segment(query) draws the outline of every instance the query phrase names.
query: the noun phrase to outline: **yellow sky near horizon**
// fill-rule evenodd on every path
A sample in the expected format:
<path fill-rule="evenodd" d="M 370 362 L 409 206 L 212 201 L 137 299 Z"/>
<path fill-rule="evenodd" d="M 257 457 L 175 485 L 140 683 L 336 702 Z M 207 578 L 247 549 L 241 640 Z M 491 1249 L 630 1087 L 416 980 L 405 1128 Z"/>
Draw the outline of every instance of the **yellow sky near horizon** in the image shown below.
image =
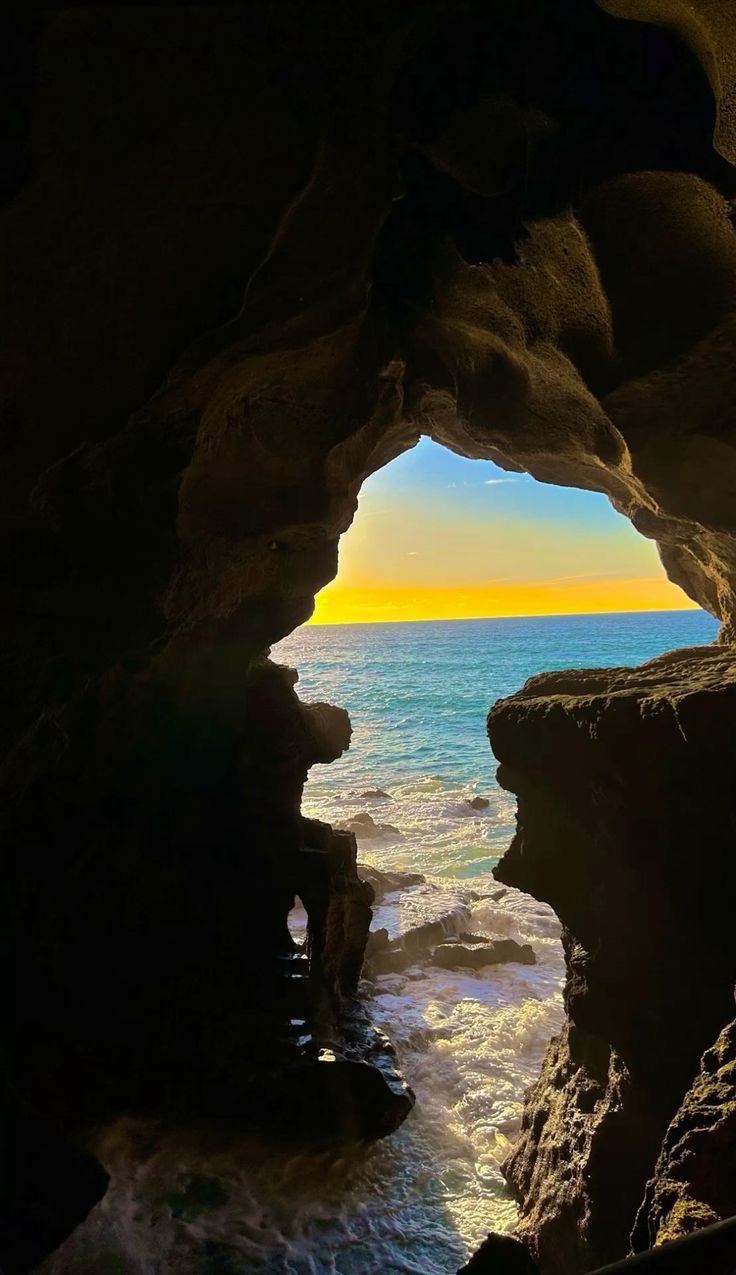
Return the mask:
<path fill-rule="evenodd" d="M 693 609 L 697 606 L 663 576 L 625 579 L 558 581 L 548 580 L 504 583 L 466 588 L 458 587 L 413 588 L 409 586 L 350 587 L 334 582 L 318 594 L 314 613 L 309 623 L 313 625 L 417 620 L 460 619 L 634 611 Z"/>
<path fill-rule="evenodd" d="M 423 438 L 416 448 L 401 456 L 367 480 L 360 493 L 359 508 L 352 526 L 341 538 L 338 577 L 320 592 L 310 624 L 325 624 L 685 609 L 696 605 L 666 577 L 653 542 L 642 537 L 601 493 L 541 484 L 526 474 L 509 474 L 489 462 L 469 461 Z"/>

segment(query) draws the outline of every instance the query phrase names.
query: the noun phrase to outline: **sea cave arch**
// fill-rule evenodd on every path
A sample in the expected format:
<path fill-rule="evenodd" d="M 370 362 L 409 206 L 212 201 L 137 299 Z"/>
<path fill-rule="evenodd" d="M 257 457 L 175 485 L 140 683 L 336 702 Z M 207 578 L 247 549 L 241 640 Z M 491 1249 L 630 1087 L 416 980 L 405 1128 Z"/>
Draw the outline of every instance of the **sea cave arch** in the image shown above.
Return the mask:
<path fill-rule="evenodd" d="M 705 1043 L 727 1022 L 731 1000 L 730 973 L 709 991 L 685 1031 L 677 1011 L 683 976 L 662 959 L 658 938 L 666 925 L 651 918 L 662 883 L 654 864 L 669 861 L 674 839 L 680 846 L 698 831 L 661 803 L 674 774 L 683 778 L 681 745 L 692 746 L 680 717 L 680 700 L 690 701 L 694 668 L 705 696 L 731 661 L 718 644 L 713 648 L 675 650 L 644 667 L 541 674 L 508 702 L 490 710 L 491 745 L 500 752 L 502 782 L 519 796 L 518 829 L 496 877 L 550 903 L 563 922 L 568 963 L 568 1028 L 550 1046 L 542 1078 L 529 1099 L 524 1133 L 504 1168 L 523 1202 L 519 1233 L 533 1241 L 553 1216 L 561 1253 L 554 1259 L 542 1243 L 541 1260 L 558 1262 L 560 1272 L 590 1258 L 575 1256 L 575 1245 L 588 1244 L 599 1260 L 623 1251 L 672 1112 L 674 1094 L 660 1084 L 664 1058 L 681 1057 L 680 1079 L 694 1070 Z M 619 1186 L 615 1208 L 609 1198 L 600 1215 L 588 1215 L 586 1234 L 566 1201 L 568 1174 L 560 1185 L 555 1166 L 565 1148 L 581 1179 L 576 1191 L 585 1194 L 591 1156 Z M 674 856 L 666 899 L 657 900 L 670 919 L 672 951 L 690 913 L 693 885 Z M 549 1116 L 549 1087 L 564 1089 L 564 1102 L 574 1109 L 575 1151 L 558 1111 Z M 634 1008 L 634 1020 L 622 1025 L 616 1044 L 605 1039 L 601 1021 L 611 1030 L 609 1002 Z M 537 745 L 548 731 L 550 740 L 543 782 L 534 773 Z M 636 735 L 635 721 L 658 737 L 627 752 Z M 620 950 L 620 917 L 626 915 L 630 960 Z M 650 1183 L 649 1205 L 655 1218 L 665 1212 Z M 552 765 L 557 740 L 568 731 L 569 747 Z M 647 1215 L 643 1208 L 637 1223 L 639 1243 L 646 1233 Z M 585 939 L 574 930 L 582 911 L 586 914 Z M 621 751 L 621 716 L 627 723 L 627 747 Z M 682 951 L 683 968 L 691 969 L 692 948 Z M 704 981 L 711 959 L 707 956 L 695 979 Z M 684 809 L 694 816 L 691 794 L 686 794 Z M 617 707 L 606 722 L 606 712 L 611 699 Z M 390 766 L 378 775 L 390 782 Z M 674 753 L 664 738 L 677 739 Z M 581 1153 L 581 1126 L 587 1138 Z"/>
<path fill-rule="evenodd" d="M 17 97 L 3 139 L 2 213 L 7 271 L 0 429 L 3 544 L 3 968 L 18 973 L 3 1014 L 1 1111 L 10 1135 L 0 1264 L 26 1274 L 111 1190 L 78 1243 L 118 1216 L 133 1165 L 151 1153 L 145 1137 L 120 1161 L 104 1136 L 122 1112 L 169 1121 L 309 1126 L 304 1134 L 387 1134 L 412 1105 L 390 1054 L 352 998 L 371 910 L 344 839 L 303 825 L 299 803 L 308 768 L 342 748 L 348 724 L 338 708 L 301 705 L 291 678 L 265 652 L 305 621 L 335 565 L 363 480 L 426 434 L 456 451 L 548 482 L 602 491 L 660 550 L 668 576 L 723 623 L 718 642 L 632 670 L 542 675 L 491 713 L 490 732 L 506 785 L 518 795 L 519 829 L 502 867 L 505 879 L 550 902 L 566 926 L 566 1027 L 547 1057 L 507 1171 L 520 1198 L 520 1235 L 546 1275 L 573 1275 L 734 1213 L 733 990 L 736 977 L 733 762 L 736 618 L 733 27 L 727 4 L 621 0 L 447 5 L 412 5 L 49 6 L 10 13 L 7 84 Z M 295 892 L 311 893 L 321 916 L 310 972 L 285 958 L 286 917 Z M 301 1050 L 299 1026 L 315 1005 L 326 1028 L 318 1050 Z M 192 1204 L 187 1180 L 170 1197 L 180 1214 Z M 74 1247 L 58 1269 L 84 1268 Z"/>

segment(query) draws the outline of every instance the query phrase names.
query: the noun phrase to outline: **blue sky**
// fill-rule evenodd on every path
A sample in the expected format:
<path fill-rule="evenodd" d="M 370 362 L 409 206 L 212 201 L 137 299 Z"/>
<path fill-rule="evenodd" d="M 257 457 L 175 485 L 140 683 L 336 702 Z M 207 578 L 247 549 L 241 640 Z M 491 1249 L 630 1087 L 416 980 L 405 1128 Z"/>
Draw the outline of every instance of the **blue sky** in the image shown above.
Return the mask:
<path fill-rule="evenodd" d="M 683 593 L 666 580 L 654 543 L 639 536 L 627 519 L 615 512 L 604 494 L 540 483 L 525 474 L 511 474 L 488 461 L 467 460 L 425 439 L 369 478 L 361 490 L 356 519 L 341 541 L 338 579 L 320 595 L 316 620 L 326 622 L 377 618 L 433 618 L 443 616 L 555 613 L 573 611 L 674 608 L 689 605 Z"/>

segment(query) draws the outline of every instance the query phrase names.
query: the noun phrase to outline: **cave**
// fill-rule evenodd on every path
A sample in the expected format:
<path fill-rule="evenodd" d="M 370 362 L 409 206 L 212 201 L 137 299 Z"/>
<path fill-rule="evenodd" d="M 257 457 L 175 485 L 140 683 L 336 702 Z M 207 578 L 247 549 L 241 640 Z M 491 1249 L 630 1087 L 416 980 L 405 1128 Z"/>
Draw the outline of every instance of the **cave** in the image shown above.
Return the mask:
<path fill-rule="evenodd" d="M 488 733 L 502 786 L 517 798 L 517 827 L 496 876 L 553 908 L 564 928 L 566 1017 L 527 1096 L 522 1131 L 504 1166 L 520 1212 L 514 1237 L 490 1238 L 467 1269 L 580 1275 L 613 1262 L 725 1273 L 733 1266 L 736 1168 L 733 708 L 736 593 L 734 394 L 736 24 L 728 0 L 474 0 L 362 4 L 259 0 L 225 5 L 26 5 L 3 15 L 2 256 L 5 272 L 0 432 L 4 584 L 2 817 L 4 970 L 0 1267 L 7 1274 L 154 1269 L 98 1243 L 105 1219 L 134 1240 L 137 1182 L 154 1187 L 166 1146 L 185 1168 L 193 1145 L 242 1164 L 242 1138 L 319 1147 L 391 1140 L 413 1106 L 394 1052 L 357 993 L 374 893 L 356 870 L 356 838 L 300 813 L 307 772 L 344 751 L 351 727 L 343 706 L 300 702 L 293 675 L 267 652 L 311 616 L 315 595 L 336 574 L 338 537 L 351 525 L 363 480 L 426 435 L 455 451 L 549 483 L 600 491 L 658 548 L 667 576 L 721 623 L 717 641 L 632 667 L 543 672 L 489 710 Z M 159 1272 L 250 1271 L 216 1176 L 187 1174 L 180 1190 L 160 1201 L 172 1247 L 154 1256 Z M 181 1230 L 219 1207 L 220 1237 L 183 1254 Z M 296 894 L 309 912 L 308 954 L 295 952 L 287 923 Z"/>

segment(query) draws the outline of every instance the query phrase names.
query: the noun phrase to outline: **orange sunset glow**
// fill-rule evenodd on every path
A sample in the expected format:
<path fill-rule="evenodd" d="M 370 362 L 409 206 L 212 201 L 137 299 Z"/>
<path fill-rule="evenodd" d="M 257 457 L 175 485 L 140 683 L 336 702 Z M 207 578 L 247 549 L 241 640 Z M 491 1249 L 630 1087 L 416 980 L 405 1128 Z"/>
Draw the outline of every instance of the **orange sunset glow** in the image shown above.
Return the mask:
<path fill-rule="evenodd" d="M 561 581 L 549 580 L 490 585 L 471 588 L 446 587 L 426 588 L 396 587 L 353 588 L 334 583 L 323 590 L 316 599 L 315 611 L 310 623 L 321 624 L 499 617 L 696 608 L 676 586 L 663 577 L 629 579 Z"/>
<path fill-rule="evenodd" d="M 526 474 L 509 474 L 489 462 L 469 461 L 423 438 L 417 447 L 369 478 L 362 488 L 357 518 L 341 540 L 338 577 L 317 596 L 312 624 L 328 624 L 683 609 L 696 606 L 666 577 L 654 543 L 638 535 L 627 519 L 614 511 L 604 494 L 540 484 Z"/>

